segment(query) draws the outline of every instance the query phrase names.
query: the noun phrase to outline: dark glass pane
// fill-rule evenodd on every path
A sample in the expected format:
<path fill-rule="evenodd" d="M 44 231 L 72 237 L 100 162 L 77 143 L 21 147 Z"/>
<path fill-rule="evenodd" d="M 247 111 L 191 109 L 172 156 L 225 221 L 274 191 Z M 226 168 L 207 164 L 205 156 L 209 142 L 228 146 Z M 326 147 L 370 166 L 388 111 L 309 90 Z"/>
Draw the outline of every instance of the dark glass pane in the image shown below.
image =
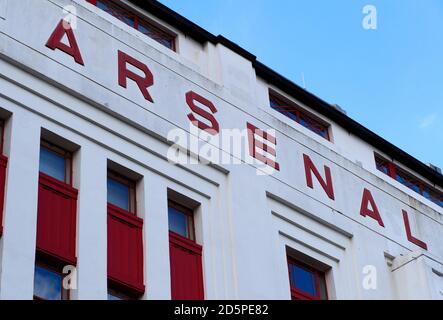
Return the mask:
<path fill-rule="evenodd" d="M 41 147 L 40 152 L 40 171 L 58 180 L 65 182 L 65 177 L 66 167 L 65 169 L 66 162 L 64 157 L 44 147 Z"/>
<path fill-rule="evenodd" d="M 134 15 L 129 12 L 128 10 L 111 5 L 110 5 L 108 1 L 97 0 L 97 7 L 107 12 L 115 17 L 120 20 L 124 22 L 128 25 L 132 27 L 134 27 L 135 26 L 135 22 Z"/>
<path fill-rule="evenodd" d="M 61 275 L 57 273 L 36 265 L 35 267 L 34 286 L 34 295 L 42 299 L 49 300 L 61 300 L 62 292 L 62 279 Z"/>
<path fill-rule="evenodd" d="M 169 230 L 178 234 L 184 237 L 188 237 L 188 222 L 187 215 L 179 211 L 174 208 L 169 207 L 168 212 Z"/>
<path fill-rule="evenodd" d="M 386 174 L 387 175 L 389 175 L 389 171 L 387 163 L 382 162 L 378 160 L 376 160 L 376 166 L 378 170 Z"/>
<path fill-rule="evenodd" d="M 108 202 L 124 210 L 129 211 L 129 195 L 130 191 L 129 186 L 113 179 L 108 177 L 107 182 L 107 194 Z"/>
<path fill-rule="evenodd" d="M 270 104 L 271 108 L 272 108 L 288 117 L 293 120 L 295 121 L 299 121 L 297 119 L 296 110 L 292 107 L 287 105 L 271 97 L 270 100 Z"/>
<path fill-rule="evenodd" d="M 312 295 L 315 296 L 317 295 L 316 290 L 315 282 L 315 278 L 314 274 L 308 271 L 297 266 L 295 266 L 295 271 L 294 269 L 296 287 L 297 289 Z"/>
<path fill-rule="evenodd" d="M 418 193 L 421 193 L 420 185 L 415 181 L 407 177 L 400 173 L 397 173 L 396 180 L 404 185 Z"/>
<path fill-rule="evenodd" d="M 173 38 L 169 35 L 156 28 L 149 25 L 145 23 L 139 23 L 138 28 L 138 30 L 161 44 L 166 47 L 170 49 L 173 49 L 173 42 L 174 42 Z"/>
<path fill-rule="evenodd" d="M 328 134 L 328 129 L 317 121 L 301 113 L 300 115 L 300 119 L 299 123 L 303 126 L 310 130 L 326 139 L 329 139 Z"/>

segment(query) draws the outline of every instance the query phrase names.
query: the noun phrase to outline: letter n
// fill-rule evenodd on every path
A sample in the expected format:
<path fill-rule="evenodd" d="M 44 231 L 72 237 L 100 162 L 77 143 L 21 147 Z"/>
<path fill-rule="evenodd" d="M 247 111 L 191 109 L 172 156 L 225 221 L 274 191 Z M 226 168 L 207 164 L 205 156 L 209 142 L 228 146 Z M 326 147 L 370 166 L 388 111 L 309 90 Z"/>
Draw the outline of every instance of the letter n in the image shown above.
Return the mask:
<path fill-rule="evenodd" d="M 384 224 L 380 215 L 376 204 L 371 193 L 368 189 L 365 188 L 363 194 L 361 206 L 360 214 L 365 217 L 368 216 L 372 218 L 377 221 L 380 226 L 384 227 Z M 371 209 L 367 207 L 370 203 Z"/>
<path fill-rule="evenodd" d="M 335 200 L 332 180 L 330 168 L 325 165 L 324 168 L 325 173 L 326 181 L 324 180 L 308 155 L 304 154 L 303 156 L 304 160 L 306 180 L 307 182 L 307 186 L 314 190 L 312 175 L 313 173 L 324 190 L 328 196 L 331 200 Z"/>
<path fill-rule="evenodd" d="M 50 49 L 54 50 L 58 49 L 73 57 L 76 63 L 80 64 L 80 65 L 84 66 L 84 62 L 81 55 L 75 36 L 70 24 L 63 20 L 61 20 L 50 37 L 46 45 Z M 62 43 L 61 41 L 63 38 L 66 34 L 69 45 Z"/>
<path fill-rule="evenodd" d="M 154 103 L 152 98 L 147 89 L 154 84 L 154 79 L 153 75 L 147 66 L 141 62 L 119 50 L 118 53 L 118 63 L 119 81 L 119 85 L 127 89 L 127 80 L 128 78 L 132 80 L 136 83 L 143 95 L 145 99 L 153 103 Z M 127 69 L 127 63 L 138 69 L 145 75 L 143 77 Z"/>

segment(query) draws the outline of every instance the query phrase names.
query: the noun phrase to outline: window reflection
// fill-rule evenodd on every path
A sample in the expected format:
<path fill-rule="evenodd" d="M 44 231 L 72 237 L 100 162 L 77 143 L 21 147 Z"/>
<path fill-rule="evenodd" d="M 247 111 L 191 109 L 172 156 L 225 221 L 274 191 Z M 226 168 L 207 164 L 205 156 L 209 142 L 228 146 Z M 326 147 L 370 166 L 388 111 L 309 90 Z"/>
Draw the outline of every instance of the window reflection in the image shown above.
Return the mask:
<path fill-rule="evenodd" d="M 107 194 L 108 202 L 124 210 L 129 211 L 129 199 L 130 195 L 129 186 L 118 181 L 114 179 L 108 177 L 107 182 Z"/>
<path fill-rule="evenodd" d="M 62 275 L 56 272 L 54 272 L 40 266 L 36 265 L 35 267 L 34 286 L 34 296 L 40 299 L 49 300 L 62 300 Z"/>
<path fill-rule="evenodd" d="M 40 150 L 40 166 L 39 170 L 44 173 L 58 180 L 65 182 L 66 165 L 66 161 L 65 157 L 47 148 L 42 146 Z"/>

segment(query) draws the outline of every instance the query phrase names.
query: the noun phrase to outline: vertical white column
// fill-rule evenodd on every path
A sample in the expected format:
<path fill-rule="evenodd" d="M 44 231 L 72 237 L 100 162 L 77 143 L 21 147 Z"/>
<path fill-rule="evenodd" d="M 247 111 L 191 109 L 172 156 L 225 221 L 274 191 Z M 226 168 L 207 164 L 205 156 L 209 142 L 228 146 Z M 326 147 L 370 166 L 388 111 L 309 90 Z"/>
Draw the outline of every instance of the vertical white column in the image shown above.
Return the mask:
<path fill-rule="evenodd" d="M 40 139 L 40 128 L 32 114 L 28 114 L 17 111 L 8 122 L 6 132 L 10 139 L 6 139 L 5 152 L 9 159 L 7 170 L 6 187 L 3 224 L 4 232 L 1 242 L 0 299 L 33 299 L 33 285 L 36 242 L 36 234 L 38 191 L 39 155 Z"/>
<path fill-rule="evenodd" d="M 0 19 L 6 19 L 6 12 L 7 4 L 7 0 L 0 0 Z"/>
<path fill-rule="evenodd" d="M 85 145 L 75 154 L 74 165 L 74 185 L 79 191 L 77 217 L 77 253 L 78 263 L 77 267 L 78 275 L 78 289 L 73 292 L 73 298 L 83 300 L 98 300 L 107 299 L 107 190 L 106 186 L 107 172 L 107 159 L 101 148 L 91 145 Z"/>
<path fill-rule="evenodd" d="M 167 300 L 171 299 L 170 271 L 169 250 L 169 237 L 168 216 L 167 193 L 167 187 L 165 183 L 161 178 L 152 173 L 148 173 L 141 182 L 139 187 L 140 193 L 139 203 L 144 221 L 144 231 L 145 281 L 147 289 L 145 294 L 144 299 L 161 300 Z"/>

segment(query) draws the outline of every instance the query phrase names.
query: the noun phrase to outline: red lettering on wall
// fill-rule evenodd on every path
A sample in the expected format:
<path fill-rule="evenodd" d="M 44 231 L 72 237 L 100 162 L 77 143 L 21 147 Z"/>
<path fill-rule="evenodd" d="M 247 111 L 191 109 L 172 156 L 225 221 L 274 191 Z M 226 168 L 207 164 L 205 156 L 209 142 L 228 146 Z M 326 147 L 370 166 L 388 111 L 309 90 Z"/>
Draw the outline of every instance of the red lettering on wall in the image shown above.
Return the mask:
<path fill-rule="evenodd" d="M 186 101 L 191 110 L 211 123 L 211 126 L 199 120 L 195 117 L 193 113 L 189 113 L 188 117 L 192 124 L 205 131 L 213 135 L 219 134 L 219 124 L 213 115 L 217 112 L 217 110 L 213 103 L 205 98 L 192 91 L 186 93 Z M 210 113 L 196 105 L 195 102 L 198 102 L 203 105 L 207 107 L 212 113 Z"/>
<path fill-rule="evenodd" d="M 61 20 L 50 37 L 46 45 L 50 49 L 54 50 L 58 49 L 73 57 L 76 63 L 80 64 L 80 65 L 84 66 L 83 58 L 82 57 L 73 31 L 70 24 L 63 20 Z M 69 43 L 69 46 L 61 42 L 61 41 L 65 34 L 66 35 Z"/>
<path fill-rule="evenodd" d="M 119 50 L 118 53 L 118 61 L 119 81 L 119 85 L 127 89 L 127 80 L 128 78 L 132 80 L 136 83 L 143 95 L 145 99 L 153 103 L 154 103 L 152 98 L 147 89 L 154 84 L 154 79 L 153 75 L 147 66 L 141 62 Z M 127 64 L 129 64 L 143 72 L 144 77 L 138 75 L 131 71 L 127 69 Z"/>
<path fill-rule="evenodd" d="M 281 170 L 280 169 L 279 163 L 278 163 L 262 154 L 262 153 L 257 152 L 257 148 L 275 157 L 276 157 L 276 150 L 272 147 L 257 140 L 255 136 L 259 136 L 272 144 L 276 145 L 276 138 L 251 124 L 247 123 L 248 136 L 249 148 L 249 154 L 254 158 L 264 163 L 277 170 Z"/>
<path fill-rule="evenodd" d="M 378 222 L 380 226 L 384 227 L 384 224 L 380 215 L 376 204 L 371 193 L 368 189 L 364 189 L 361 206 L 361 209 L 360 214 L 365 217 L 368 216 L 372 218 Z M 370 203 L 371 209 L 367 207 Z"/>
<path fill-rule="evenodd" d="M 331 171 L 329 167 L 325 165 L 324 168 L 326 179 L 326 181 L 324 180 L 308 155 L 304 154 L 303 156 L 304 160 L 306 180 L 307 182 L 307 186 L 314 190 L 312 175 L 313 173 L 324 190 L 330 199 L 335 200 L 332 180 Z"/>
<path fill-rule="evenodd" d="M 428 248 L 426 243 L 414 237 L 412 234 L 409 221 L 408 214 L 404 209 L 403 212 L 403 218 L 405 226 L 406 233 L 407 235 L 407 239 L 412 243 L 424 249 L 425 250 L 429 249 Z"/>

